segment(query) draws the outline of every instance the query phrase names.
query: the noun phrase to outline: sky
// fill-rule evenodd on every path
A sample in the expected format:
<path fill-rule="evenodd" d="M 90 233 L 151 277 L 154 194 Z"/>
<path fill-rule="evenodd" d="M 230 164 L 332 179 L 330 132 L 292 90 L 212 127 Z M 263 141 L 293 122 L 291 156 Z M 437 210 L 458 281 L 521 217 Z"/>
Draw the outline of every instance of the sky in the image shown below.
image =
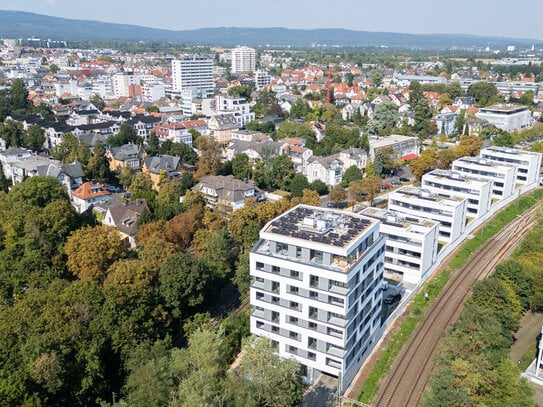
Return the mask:
<path fill-rule="evenodd" d="M 451 1 L 429 0 L 227 0 L 0 0 L 0 9 L 26 11 L 60 17 L 139 25 L 148 27 L 181 30 L 209 27 L 262 27 L 313 28 L 340 28 L 364 31 L 393 32 L 417 34 L 449 33 L 518 38 L 530 38 L 543 40 L 543 25 L 540 20 L 543 13 L 543 0 L 459 0 Z"/>

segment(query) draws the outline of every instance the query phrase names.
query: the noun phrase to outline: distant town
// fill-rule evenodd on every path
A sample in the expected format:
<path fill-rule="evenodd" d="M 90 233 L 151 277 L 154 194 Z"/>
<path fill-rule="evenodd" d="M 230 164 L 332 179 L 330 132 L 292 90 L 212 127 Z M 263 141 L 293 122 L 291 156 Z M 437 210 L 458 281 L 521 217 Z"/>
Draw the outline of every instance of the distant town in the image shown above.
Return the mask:
<path fill-rule="evenodd" d="M 0 353 L 0 405 L 156 405 L 233 406 L 362 405 L 376 400 L 363 383 L 371 369 L 366 362 L 382 353 L 397 322 L 419 305 L 424 312 L 440 294 L 431 284 L 464 245 L 481 239 L 480 246 L 500 232 L 491 226 L 498 216 L 510 216 L 499 228 L 518 221 L 516 231 L 489 252 L 487 263 L 510 256 L 514 247 L 527 251 L 524 235 L 543 226 L 523 211 L 541 204 L 543 136 L 543 53 L 533 47 L 450 51 L 391 50 L 357 51 L 347 48 L 186 47 L 161 51 L 121 47 L 73 48 L 65 40 L 3 39 L 0 49 L 0 252 L 5 264 L 0 271 L 0 340 L 7 345 Z M 478 365 L 508 371 L 492 381 L 479 371 L 480 388 L 457 385 L 467 403 L 497 404 L 502 397 L 484 389 L 509 387 L 518 405 L 534 405 L 534 392 L 505 355 L 524 313 L 542 310 L 541 264 L 512 257 L 499 273 L 477 277 L 504 303 L 500 332 L 507 339 L 487 347 L 504 347 Z M 467 352 L 445 368 L 440 364 L 418 392 L 409 396 L 415 405 L 446 406 L 454 388 L 435 384 L 461 381 L 473 362 Z M 543 358 L 534 351 L 522 373 L 536 384 L 543 384 Z M 485 319 L 492 311 L 475 308 L 466 285 L 458 305 Z M 314 388 L 327 382 L 326 400 L 317 400 Z M 448 326 L 469 317 L 457 313 L 447 318 Z M 379 405 L 398 405 L 380 392 Z"/>

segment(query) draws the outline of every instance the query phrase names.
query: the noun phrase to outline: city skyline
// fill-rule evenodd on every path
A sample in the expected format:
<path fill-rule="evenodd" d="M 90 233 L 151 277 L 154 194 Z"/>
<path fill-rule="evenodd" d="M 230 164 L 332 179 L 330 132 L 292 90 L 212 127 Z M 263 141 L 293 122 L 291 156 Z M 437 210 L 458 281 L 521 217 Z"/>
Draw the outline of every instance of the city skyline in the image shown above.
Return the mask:
<path fill-rule="evenodd" d="M 142 0 L 107 2 L 103 0 L 88 2 L 61 0 L 0 0 L 0 9 L 25 11 L 65 18 L 120 23 L 172 30 L 187 30 L 208 27 L 279 27 L 309 29 L 320 28 L 339 28 L 362 31 L 390 32 L 416 34 L 467 34 L 485 36 L 533 39 L 543 40 L 543 28 L 537 20 L 543 9 L 543 3 L 537 0 L 519 0 L 513 3 L 503 0 L 494 1 L 491 5 L 465 0 L 455 1 L 454 7 L 448 8 L 427 0 L 376 2 L 345 0 L 337 7 L 322 0 L 290 2 L 282 0 L 260 4 L 243 0 L 232 0 L 224 3 L 216 0 L 194 3 L 186 1 L 160 0 L 151 4 Z M 512 23 L 519 21 L 517 9 L 522 12 L 520 23 Z"/>

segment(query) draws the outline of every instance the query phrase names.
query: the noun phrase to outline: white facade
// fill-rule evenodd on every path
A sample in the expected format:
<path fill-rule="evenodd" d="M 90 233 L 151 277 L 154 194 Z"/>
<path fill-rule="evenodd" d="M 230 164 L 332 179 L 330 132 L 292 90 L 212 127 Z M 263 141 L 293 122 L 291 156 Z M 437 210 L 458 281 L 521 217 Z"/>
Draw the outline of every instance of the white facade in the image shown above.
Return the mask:
<path fill-rule="evenodd" d="M 448 243 L 455 241 L 463 232 L 466 226 L 467 202 L 467 198 L 457 197 L 445 198 L 431 193 L 430 191 L 414 187 L 406 186 L 390 193 L 388 205 L 389 210 L 405 214 L 406 219 L 417 221 L 421 219 L 428 219 L 440 222 L 439 233 L 439 240 Z"/>
<path fill-rule="evenodd" d="M 173 90 L 178 91 L 183 91 L 187 89 L 197 90 L 205 97 L 209 95 L 213 92 L 213 61 L 207 58 L 194 55 L 196 56 L 186 57 L 180 59 L 172 60 L 172 76 Z"/>
<path fill-rule="evenodd" d="M 260 239 L 250 253 L 250 272 L 253 279 L 250 291 L 250 302 L 253 307 L 250 322 L 252 334 L 271 338 L 280 356 L 292 358 L 300 363 L 308 382 L 313 383 L 322 372 L 335 376 L 341 376 L 345 388 L 350 384 L 376 340 L 375 334 L 381 323 L 381 309 L 383 273 L 383 263 L 385 239 L 379 232 L 379 222 L 359 215 L 303 205 L 299 205 L 267 223 L 260 233 Z"/>
<path fill-rule="evenodd" d="M 526 185 L 538 182 L 542 157 L 542 153 L 533 152 L 505 147 L 492 146 L 481 150 L 480 155 L 481 157 L 497 163 L 507 163 L 517 166 L 516 182 L 523 185 Z"/>
<path fill-rule="evenodd" d="M 485 120 L 492 124 L 498 128 L 508 132 L 517 131 L 532 125 L 533 121 L 530 110 L 526 106 L 509 104 L 499 104 L 480 109 L 476 114 L 477 117 Z"/>
<path fill-rule="evenodd" d="M 251 111 L 250 106 L 246 99 L 242 98 L 220 95 L 215 96 L 215 105 L 217 112 L 222 113 L 233 113 L 237 123 L 240 127 L 244 127 L 247 122 L 255 120 L 255 114 Z"/>
<path fill-rule="evenodd" d="M 422 180 L 422 188 L 430 191 L 435 194 L 446 197 L 459 196 L 467 198 L 467 216 L 472 218 L 480 217 L 488 212 L 492 203 L 492 189 L 493 181 L 489 178 L 480 177 L 478 178 L 471 178 L 459 172 L 448 170 L 437 169 L 423 175 Z"/>
<path fill-rule="evenodd" d="M 271 77 L 268 71 L 260 70 L 258 70 L 254 72 L 254 78 L 255 82 L 256 90 L 260 90 L 265 86 L 270 84 L 271 82 Z"/>
<path fill-rule="evenodd" d="M 418 284 L 422 282 L 428 277 L 428 273 L 437 258 L 438 244 L 438 235 L 440 223 L 429 219 L 422 219 L 418 221 L 408 221 L 399 214 L 381 208 L 368 207 L 360 213 L 381 221 L 380 232 L 386 235 L 386 245 L 384 263 L 385 277 L 392 279 L 414 284 Z"/>
<path fill-rule="evenodd" d="M 255 71 L 256 67 L 256 53 L 255 49 L 245 46 L 232 49 L 231 56 L 231 72 L 235 74 L 236 73 L 242 73 L 251 72 Z"/>
<path fill-rule="evenodd" d="M 305 165 L 303 174 L 305 175 L 309 183 L 319 180 L 323 182 L 327 185 L 333 187 L 337 185 L 341 182 L 344 171 L 344 167 L 341 161 L 334 159 L 329 159 L 317 156 L 312 156 L 307 160 L 307 164 Z"/>
<path fill-rule="evenodd" d="M 377 153 L 389 150 L 392 150 L 396 156 L 401 157 L 414 154 L 418 156 L 420 153 L 420 139 L 416 137 L 392 134 L 392 135 L 380 137 L 369 137 L 369 145 L 370 149 L 369 154 L 372 160 L 374 160 Z"/>
<path fill-rule="evenodd" d="M 115 97 L 126 97 L 130 95 L 129 88 L 131 86 L 140 84 L 140 76 L 132 73 L 117 73 L 112 76 L 113 90 Z"/>
<path fill-rule="evenodd" d="M 145 83 L 142 87 L 142 98 L 144 102 L 154 102 L 159 100 L 165 97 L 165 88 L 163 84 L 157 83 Z"/>
<path fill-rule="evenodd" d="M 452 162 L 452 170 L 462 173 L 469 177 L 473 177 L 477 178 L 482 176 L 493 180 L 493 184 L 492 189 L 493 199 L 503 199 L 513 194 L 515 190 L 515 186 L 517 169 L 516 166 L 509 164 L 497 164 L 487 159 L 476 157 L 463 157 Z"/>

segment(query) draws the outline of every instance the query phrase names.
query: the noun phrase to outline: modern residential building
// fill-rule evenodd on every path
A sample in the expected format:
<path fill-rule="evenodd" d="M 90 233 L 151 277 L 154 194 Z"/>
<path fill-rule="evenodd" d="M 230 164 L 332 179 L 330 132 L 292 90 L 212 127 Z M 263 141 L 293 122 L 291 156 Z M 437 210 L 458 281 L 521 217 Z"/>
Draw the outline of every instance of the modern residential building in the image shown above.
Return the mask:
<path fill-rule="evenodd" d="M 381 221 L 380 230 L 386 237 L 386 245 L 384 261 L 384 274 L 387 278 L 413 284 L 418 284 L 424 281 L 427 277 L 431 267 L 435 263 L 438 252 L 438 235 L 440 223 L 432 220 L 422 218 L 418 221 L 409 221 L 402 214 L 379 208 L 368 207 L 360 213 Z"/>
<path fill-rule="evenodd" d="M 208 97 L 213 91 L 213 62 L 211 59 L 204 57 L 195 55 L 193 56 L 186 56 L 180 59 L 172 60 L 172 82 L 174 91 L 194 90 L 200 93 L 202 97 Z"/>
<path fill-rule="evenodd" d="M 378 221 L 355 214 L 303 205 L 298 205 L 266 224 L 260 232 L 260 239 L 250 252 L 250 273 L 253 278 L 250 290 L 250 301 L 253 308 L 250 320 L 251 333 L 270 338 L 280 356 L 292 358 L 301 364 L 303 375 L 309 383 L 314 383 L 321 373 L 341 377 L 344 389 L 349 385 L 376 341 L 376 333 L 381 324 L 383 269 L 383 261 L 385 249 L 385 237 L 380 234 Z"/>
<path fill-rule="evenodd" d="M 507 198 L 514 193 L 515 189 L 516 177 L 517 169 L 515 165 L 504 163 L 499 164 L 485 158 L 477 157 L 462 157 L 452 162 L 452 170 L 462 173 L 469 177 L 474 177 L 476 178 L 483 177 L 492 179 L 493 183 L 492 188 L 492 198 L 496 200 Z"/>
<path fill-rule="evenodd" d="M 246 46 L 236 47 L 237 48 L 232 49 L 231 64 L 231 71 L 233 74 L 240 73 L 254 72 L 256 68 L 256 53 L 255 49 Z"/>
<path fill-rule="evenodd" d="M 115 96 L 118 97 L 126 96 L 130 96 L 130 86 L 139 85 L 140 83 L 140 76 L 132 73 L 126 73 L 117 73 L 112 76 L 113 91 Z"/>
<path fill-rule="evenodd" d="M 449 198 L 442 197 L 422 188 L 407 186 L 401 188 L 390 193 L 388 205 L 388 209 L 392 211 L 404 214 L 406 219 L 412 221 L 417 221 L 421 219 L 429 219 L 440 222 L 439 233 L 439 240 L 448 243 L 455 241 L 463 232 L 466 226 L 467 202 L 467 198 L 453 196 Z"/>
<path fill-rule="evenodd" d="M 508 132 L 521 130 L 522 129 L 528 127 L 533 124 L 534 120 L 528 107 L 522 105 L 508 104 L 497 104 L 480 109 L 476 116 L 489 122 L 498 128 Z"/>
<path fill-rule="evenodd" d="M 492 191 L 493 183 L 492 179 L 483 177 L 469 177 L 465 174 L 456 171 L 437 169 L 423 175 L 421 187 L 430 191 L 435 194 L 450 198 L 454 196 L 460 196 L 467 199 L 467 216 L 473 218 L 481 217 L 488 212 L 492 204 Z"/>
<path fill-rule="evenodd" d="M 258 70 L 254 72 L 254 78 L 256 89 L 257 90 L 261 90 L 265 86 L 270 84 L 271 82 L 271 77 L 268 71 L 262 70 Z"/>
<path fill-rule="evenodd" d="M 392 135 L 381 137 L 369 137 L 369 143 L 370 149 L 369 154 L 372 160 L 374 160 L 377 153 L 383 153 L 390 150 L 396 157 L 405 157 L 408 159 L 417 157 L 420 153 L 420 139 L 416 137 L 392 134 Z"/>
<path fill-rule="evenodd" d="M 528 185 L 539 181 L 541 163 L 542 157 L 542 153 L 528 151 L 505 147 L 490 146 L 481 150 L 480 155 L 482 158 L 491 160 L 492 162 L 513 164 L 517 167 L 516 180 L 516 184 Z"/>

